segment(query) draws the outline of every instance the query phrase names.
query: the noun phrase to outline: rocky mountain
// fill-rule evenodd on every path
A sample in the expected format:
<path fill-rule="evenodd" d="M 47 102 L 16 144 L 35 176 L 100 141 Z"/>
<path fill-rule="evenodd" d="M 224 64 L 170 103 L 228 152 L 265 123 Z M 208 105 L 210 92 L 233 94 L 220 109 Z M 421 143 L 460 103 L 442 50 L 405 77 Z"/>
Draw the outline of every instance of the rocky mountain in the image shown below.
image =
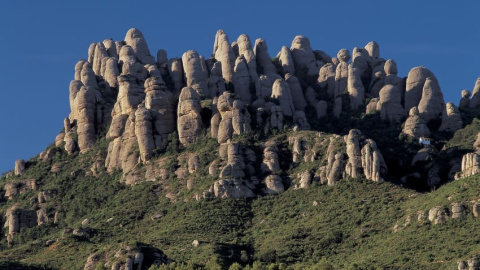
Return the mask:
<path fill-rule="evenodd" d="M 244 33 L 231 43 L 225 31 L 219 30 L 215 36 L 212 56 L 207 58 L 190 49 L 179 58 L 169 58 L 162 48 L 153 56 L 142 33 L 137 29 L 129 29 L 123 41 L 106 40 L 89 45 L 87 57 L 76 64 L 69 88 L 70 115 L 64 119 L 64 128 L 46 150 L 28 161 L 18 160 L 13 170 L 2 176 L 1 205 L 5 236 L 0 242 L 0 258 L 6 259 L 5 267 L 45 267 L 57 269 L 188 269 L 204 267 L 208 269 L 261 267 L 268 264 L 271 269 L 322 267 L 365 269 L 372 267 L 442 268 L 451 266 L 459 258 L 458 269 L 478 269 L 475 240 L 457 249 L 461 254 L 438 255 L 431 253 L 427 259 L 413 256 L 380 260 L 375 252 L 388 249 L 380 239 L 399 239 L 428 227 L 433 232 L 444 226 L 469 228 L 476 223 L 479 210 L 478 195 L 470 191 L 480 170 L 480 120 L 480 76 L 472 93 L 463 89 L 459 106 L 445 102 L 437 77 L 426 67 L 413 67 L 406 77 L 399 77 L 395 60 L 380 58 L 380 46 L 374 41 L 352 50 L 341 49 L 335 57 L 313 49 L 307 36 L 296 36 L 289 48 L 285 46 L 272 59 L 265 40 L 259 38 L 253 43 Z M 442 201 L 431 200 L 438 191 L 446 197 Z M 295 232 L 285 230 L 296 219 Z M 370 252 L 362 248 L 374 244 L 379 245 Z M 424 232 L 417 241 L 431 236 L 432 232 Z M 372 257 L 359 257 L 362 251 Z M 461 240 L 453 235 L 449 241 Z M 426 257 L 423 248 L 416 247 Z"/>

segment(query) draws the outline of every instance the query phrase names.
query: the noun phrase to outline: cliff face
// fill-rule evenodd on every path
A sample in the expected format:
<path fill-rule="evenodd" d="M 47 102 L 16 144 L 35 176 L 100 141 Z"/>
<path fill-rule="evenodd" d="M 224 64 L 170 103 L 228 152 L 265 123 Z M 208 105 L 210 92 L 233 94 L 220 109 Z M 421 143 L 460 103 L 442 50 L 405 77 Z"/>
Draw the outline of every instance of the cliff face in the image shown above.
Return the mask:
<path fill-rule="evenodd" d="M 158 50 L 156 60 L 152 55 L 143 34 L 138 29 L 129 29 L 124 41 L 107 40 L 90 45 L 87 60 L 80 60 L 75 67 L 75 77 L 70 86 L 70 101 L 71 113 L 65 121 L 65 131 L 57 137 L 57 145 L 61 145 L 63 137 L 65 151 L 71 154 L 77 151 L 84 153 L 90 150 L 98 138 L 105 136 L 110 140 L 108 153 L 104 163 L 109 172 L 119 169 L 123 172 L 123 181 L 130 184 L 142 179 L 134 168 L 139 164 L 146 164 L 157 155 L 163 153 L 169 144 L 168 136 L 177 137 L 181 146 L 185 147 L 199 140 L 207 132 L 224 148 L 236 136 L 260 132 L 268 134 L 287 127 L 296 130 L 315 130 L 333 132 L 321 119 L 327 117 L 337 126 L 342 126 L 341 122 L 362 113 L 379 115 L 381 119 L 396 127 L 405 126 L 402 133 L 416 140 L 431 133 L 425 123 L 443 121 L 439 131 L 452 133 L 464 126 L 457 108 L 451 103 L 445 105 L 438 81 L 430 70 L 424 67 L 414 67 L 405 78 L 398 78 L 396 64 L 393 60 L 380 58 L 379 44 L 370 41 L 364 48 L 354 48 L 352 53 L 342 48 L 334 58 L 321 51 L 313 50 L 307 36 L 296 36 L 288 49 L 285 45 L 275 58 L 271 60 L 265 40 L 259 39 L 253 42 L 244 34 L 231 44 L 226 32 L 220 30 L 216 33 L 212 58 L 207 59 L 193 50 L 185 52 L 181 58 L 169 58 L 164 50 Z M 343 161 L 347 166 L 346 174 L 356 178 L 360 174 L 373 179 L 382 179 L 388 172 L 388 164 L 377 165 L 384 162 L 377 145 L 372 140 L 375 150 L 375 165 L 368 169 L 359 169 L 361 148 L 356 148 L 355 161 L 348 161 L 346 154 Z M 343 132 L 361 125 L 344 125 Z M 417 111 L 407 118 L 413 107 Z M 339 174 L 327 171 L 325 175 Z"/>
<path fill-rule="evenodd" d="M 335 186 L 344 181 L 359 179 L 380 183 L 385 181 L 423 191 L 429 190 L 452 180 L 477 174 L 480 170 L 476 142 L 463 148 L 450 142 L 467 129 L 476 114 L 478 79 L 471 99 L 469 91 L 463 90 L 459 107 L 445 102 L 437 78 L 425 67 L 413 67 L 406 77 L 399 77 L 395 60 L 381 58 L 379 45 L 372 41 L 361 48 L 341 49 L 334 58 L 319 50 L 314 50 L 306 36 L 296 36 L 289 48 L 284 45 L 275 58 L 271 59 L 266 40 L 258 39 L 253 43 L 245 33 L 231 43 L 226 33 L 220 30 L 215 34 L 213 56 L 207 59 L 193 50 L 185 52 L 181 58 L 169 58 L 162 48 L 153 56 L 142 33 L 136 29 L 129 29 L 123 41 L 106 40 L 90 45 L 86 59 L 77 62 L 69 89 L 70 114 L 64 119 L 64 129 L 55 139 L 55 144 L 30 161 L 17 160 L 14 171 L 5 176 L 4 197 L 15 204 L 25 194 L 35 194 L 31 205 L 11 204 L 5 213 L 8 242 L 11 246 L 21 229 L 57 222 L 63 207 L 58 201 L 58 192 L 43 179 L 64 174 L 73 160 L 82 164 L 67 177 L 72 181 L 79 175 L 100 179 L 105 177 L 130 186 L 147 182 L 156 184 L 156 193 L 172 202 L 218 198 L 253 198 L 321 185 Z M 128 261 L 130 257 L 143 256 L 140 249 L 127 248 L 128 256 L 118 265 L 141 265 L 143 259 Z M 35 166 L 47 166 L 48 170 L 36 180 L 28 171 Z M 103 260 L 112 254 L 98 251 L 88 259 L 89 266 L 94 267 L 96 258 Z M 89 237 L 95 232 L 79 228 L 75 235 Z"/>

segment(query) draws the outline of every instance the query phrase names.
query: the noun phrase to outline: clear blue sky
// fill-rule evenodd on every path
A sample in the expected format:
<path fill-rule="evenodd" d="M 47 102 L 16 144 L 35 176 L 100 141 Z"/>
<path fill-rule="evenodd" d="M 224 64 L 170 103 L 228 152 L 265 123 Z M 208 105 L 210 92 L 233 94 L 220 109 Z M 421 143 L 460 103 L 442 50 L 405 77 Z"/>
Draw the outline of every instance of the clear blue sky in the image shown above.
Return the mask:
<path fill-rule="evenodd" d="M 313 48 L 322 50 L 333 56 L 342 48 L 362 47 L 372 39 L 379 43 L 381 57 L 394 59 L 397 63 L 400 76 L 406 76 L 409 70 L 415 66 L 424 65 L 435 73 L 440 82 L 446 101 L 458 103 L 461 89 L 472 89 L 476 79 L 480 74 L 480 23 L 479 19 L 480 1 L 411 1 L 254 1 L 248 0 L 234 1 L 42 1 L 35 0 L 29 1 L 2 1 L 0 5 L 0 23 L 2 30 L 0 49 L 2 60 L 0 67 L 0 122 L 2 126 L 0 134 L 0 173 L 12 169 L 17 158 L 29 159 L 51 144 L 63 125 L 63 119 L 69 114 L 68 85 L 73 78 L 75 62 L 86 57 L 89 44 L 107 39 L 122 40 L 128 29 L 134 27 L 140 29 L 146 38 L 153 56 L 159 48 L 166 49 L 169 57 L 179 56 L 191 48 L 208 57 L 212 52 L 215 32 L 223 28 L 232 42 L 242 33 L 249 35 L 251 39 L 264 38 L 267 42 L 271 57 L 275 56 L 283 45 L 289 46 L 296 35 L 301 34 L 309 38 Z"/>

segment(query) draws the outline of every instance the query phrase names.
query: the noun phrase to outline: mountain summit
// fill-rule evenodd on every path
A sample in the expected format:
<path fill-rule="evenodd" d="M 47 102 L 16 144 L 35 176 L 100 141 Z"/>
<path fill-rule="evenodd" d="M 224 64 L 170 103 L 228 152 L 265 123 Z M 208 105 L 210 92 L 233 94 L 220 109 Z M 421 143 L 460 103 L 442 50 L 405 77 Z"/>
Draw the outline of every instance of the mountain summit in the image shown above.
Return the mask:
<path fill-rule="evenodd" d="M 87 59 L 77 62 L 69 89 L 70 114 L 64 119 L 64 128 L 46 150 L 28 161 L 18 160 L 13 171 L 2 176 L 3 194 L 0 210 L 4 217 L 6 238 L 0 242 L 0 256 L 7 259 L 4 267 L 45 267 L 58 269 L 175 269 L 253 267 L 269 265 L 269 269 L 328 267 L 367 269 L 376 266 L 438 269 L 453 266 L 453 260 L 461 259 L 457 267 L 478 264 L 475 255 L 477 243 L 465 244 L 455 255 L 427 253 L 424 247 L 411 247 L 434 236 L 449 238 L 444 245 L 460 239 L 436 231 L 451 227 L 466 235 L 478 222 L 478 195 L 470 189 L 479 186 L 473 179 L 480 170 L 479 135 L 480 76 L 472 93 L 463 89 L 459 106 L 445 102 L 438 80 L 427 67 L 413 67 L 406 77 L 399 77 L 395 60 L 380 58 L 380 46 L 372 40 L 362 48 L 341 49 L 335 57 L 313 49 L 307 36 L 298 35 L 272 59 L 265 40 L 259 38 L 253 43 L 244 33 L 231 43 L 223 29 L 216 32 L 212 55 L 208 59 L 193 50 L 186 51 L 181 58 L 169 58 L 162 48 L 153 57 L 141 31 L 130 28 L 123 41 L 106 40 L 89 45 Z M 416 249 L 420 255 L 378 257 L 381 251 Z M 401 237 L 410 237 L 419 230 L 419 238 L 407 244 Z M 441 250 L 440 244 L 431 249 Z"/>

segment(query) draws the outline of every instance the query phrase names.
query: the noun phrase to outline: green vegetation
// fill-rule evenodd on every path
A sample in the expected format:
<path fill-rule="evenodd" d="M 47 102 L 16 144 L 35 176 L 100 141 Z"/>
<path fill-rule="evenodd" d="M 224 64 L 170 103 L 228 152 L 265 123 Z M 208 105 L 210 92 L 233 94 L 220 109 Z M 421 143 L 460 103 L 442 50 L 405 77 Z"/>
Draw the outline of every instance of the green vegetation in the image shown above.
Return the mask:
<path fill-rule="evenodd" d="M 175 263 L 168 266 L 151 267 L 151 269 L 244 269 L 371 269 L 375 268 L 402 269 L 427 269 L 454 268 L 457 260 L 475 254 L 480 248 L 478 222 L 470 213 L 458 220 L 449 220 L 443 225 L 420 224 L 415 221 L 395 234 L 393 228 L 397 221 L 404 222 L 408 215 L 437 206 L 449 207 L 451 202 L 467 202 L 478 199 L 479 179 L 475 177 L 446 184 L 434 192 L 422 194 L 388 183 L 378 184 L 362 179 L 341 181 L 334 187 L 316 185 L 306 190 L 289 190 L 278 196 L 268 196 L 256 199 L 178 200 L 174 203 L 165 197 L 160 184 L 156 182 L 143 182 L 129 188 L 120 182 L 121 173 L 103 173 L 96 177 L 87 174 L 90 164 L 98 156 L 104 156 L 109 142 L 100 140 L 93 152 L 82 155 L 66 155 L 60 148 L 51 162 L 30 161 L 25 177 L 38 179 L 41 190 L 56 189 L 59 194 L 48 206 L 60 209 L 59 222 L 22 230 L 15 237 L 15 246 L 8 248 L 5 238 L 0 241 L 0 260 L 37 269 L 82 269 L 88 255 L 98 250 L 115 250 L 120 244 L 135 245 L 138 241 L 161 249 Z M 206 149 L 216 148 L 216 142 L 205 138 L 172 156 L 194 153 L 201 155 L 202 168 L 205 168 L 213 152 Z M 88 237 L 72 237 L 63 233 L 65 228 L 81 228 L 80 221 L 89 217 L 92 235 Z M 29 207 L 29 199 L 37 194 L 32 191 L 1 204 L 2 212 L 15 203 L 20 202 Z M 50 166 L 60 161 L 64 167 L 57 173 L 49 172 Z M 199 171 L 198 180 L 209 186 L 214 179 L 202 178 L 206 171 Z M 287 136 L 280 134 L 275 137 L 280 143 Z M 44 244 L 46 240 L 56 240 L 49 248 Z M 178 195 L 187 198 L 192 194 L 186 191 Z M 201 243 L 198 247 L 191 246 L 194 239 Z M 158 213 L 162 215 L 157 219 L 150 218 Z M 306 132 L 299 135 L 308 136 L 312 134 Z"/>
<path fill-rule="evenodd" d="M 153 270 L 164 269 L 438 269 L 455 268 L 457 259 L 466 259 L 480 251 L 479 219 L 473 218 L 471 202 L 479 199 L 480 177 L 476 176 L 446 184 L 429 193 L 422 193 L 396 185 L 413 156 L 421 147 L 411 140 L 400 135 L 402 128 L 380 120 L 378 113 L 341 117 L 341 126 L 332 119 L 326 119 L 313 128 L 317 131 L 291 131 L 288 121 L 282 130 L 236 135 L 231 140 L 249 147 L 261 158 L 266 140 L 273 140 L 277 143 L 281 170 L 278 174 L 286 179 L 305 171 L 315 172 L 326 163 L 325 155 L 333 132 L 345 136 L 351 128 L 359 128 L 366 137 L 375 140 L 386 159 L 390 173 L 390 182 L 379 184 L 363 179 L 340 180 L 334 188 L 315 183 L 308 189 L 295 190 L 291 188 L 281 195 L 249 199 L 195 199 L 212 186 L 217 177 L 210 176 L 208 170 L 212 161 L 219 158 L 219 144 L 205 133 L 196 142 L 185 147 L 179 145 L 176 133 L 171 134 L 164 149 L 158 149 L 150 163 L 137 165 L 136 169 L 142 176 L 150 167 L 167 168 L 167 173 L 150 181 L 140 181 L 134 186 L 125 186 L 122 172 L 107 173 L 103 166 L 95 175 L 91 170 L 92 163 L 106 159 L 109 141 L 100 137 L 93 150 L 86 153 L 68 155 L 62 148 L 48 147 L 56 153 L 50 160 L 42 161 L 35 158 L 27 162 L 27 171 L 20 177 L 0 178 L 0 187 L 9 182 L 35 178 L 38 191 L 28 191 L 12 199 L 0 201 L 0 212 L 3 216 L 7 209 L 16 204 L 25 209 L 40 209 L 35 199 L 40 191 L 55 190 L 56 196 L 42 205 L 48 209 L 50 223 L 32 228 L 23 228 L 15 235 L 13 247 L 9 247 L 5 237 L 0 240 L 0 268 L 49 269 L 82 269 L 89 255 L 98 251 L 114 253 L 121 246 L 137 246 L 141 243 L 160 249 L 174 262 L 170 265 L 146 266 Z M 437 149 L 444 145 L 452 151 L 433 158 L 435 163 L 444 164 L 466 152 L 471 150 L 476 133 L 480 130 L 480 120 L 472 119 L 469 124 L 450 138 L 448 134 L 432 134 Z M 463 202 L 467 207 L 466 216 L 455 220 L 450 219 L 440 225 L 418 222 L 418 213 L 426 213 L 436 205 L 448 210 L 453 202 Z M 299 163 L 292 163 L 291 135 L 304 137 L 308 148 L 320 155 L 316 160 L 308 158 Z M 75 236 L 64 230 L 82 228 L 81 221 L 90 219 L 88 236 Z M 190 174 L 183 171 L 192 155 L 198 156 L 199 168 Z M 338 139 L 337 149 L 345 149 L 344 139 Z M 111 266 L 97 263 L 97 269 L 107 269 Z M 53 214 L 58 211 L 58 222 L 53 224 Z M 254 167 L 258 173 L 261 163 L 258 159 Z M 202 105 L 207 108 L 211 100 L 204 100 Z M 61 165 L 58 171 L 52 172 L 52 167 Z M 53 240 L 54 244 L 46 245 L 46 240 Z M 198 240 L 199 246 L 191 245 L 194 240 Z M 398 231 L 393 231 L 397 223 Z"/>

